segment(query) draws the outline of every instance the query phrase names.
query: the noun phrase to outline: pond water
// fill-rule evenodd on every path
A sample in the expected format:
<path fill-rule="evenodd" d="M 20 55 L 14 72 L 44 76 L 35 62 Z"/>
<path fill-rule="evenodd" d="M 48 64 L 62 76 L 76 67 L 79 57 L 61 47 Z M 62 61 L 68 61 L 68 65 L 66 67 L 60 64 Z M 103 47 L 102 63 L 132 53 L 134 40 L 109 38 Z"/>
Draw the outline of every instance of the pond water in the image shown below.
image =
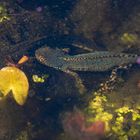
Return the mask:
<path fill-rule="evenodd" d="M 28 55 L 28 61 L 18 68 L 26 74 L 29 84 L 28 96 L 25 103 L 21 106 L 16 103 L 12 92 L 3 98 L 3 91 L 1 91 L 0 110 L 0 139 L 3 140 L 131 140 L 140 140 L 140 82 L 139 63 L 133 60 L 136 55 L 139 59 L 140 51 L 140 43 L 139 39 L 140 33 L 140 0 L 134 0 L 60 0 L 56 1 L 42 0 L 38 1 L 32 0 L 0 0 L 0 59 L 0 68 L 6 67 L 6 61 L 7 56 L 11 58 L 14 63 L 17 63 L 20 58 L 24 55 Z M 46 53 L 43 49 L 41 52 L 45 57 L 37 59 L 36 51 L 42 47 L 47 47 Z M 7 77 L 5 79 L 1 77 L 0 90 L 2 89 L 2 85 Z M 107 70 L 103 70 L 107 65 L 111 65 Z M 107 55 L 102 54 L 103 51 L 108 51 Z M 56 51 L 48 51 L 48 47 Z M 96 51 L 100 52 L 98 57 Z M 17 78 L 19 82 L 24 82 Z M 26 88 L 23 86 L 22 92 Z M 120 64 L 124 62 L 125 66 Z M 96 66 L 98 70 L 94 70 Z M 87 54 L 86 57 L 82 54 Z M 81 70 L 74 70 L 78 68 Z M 94 64 L 92 60 L 96 62 Z"/>

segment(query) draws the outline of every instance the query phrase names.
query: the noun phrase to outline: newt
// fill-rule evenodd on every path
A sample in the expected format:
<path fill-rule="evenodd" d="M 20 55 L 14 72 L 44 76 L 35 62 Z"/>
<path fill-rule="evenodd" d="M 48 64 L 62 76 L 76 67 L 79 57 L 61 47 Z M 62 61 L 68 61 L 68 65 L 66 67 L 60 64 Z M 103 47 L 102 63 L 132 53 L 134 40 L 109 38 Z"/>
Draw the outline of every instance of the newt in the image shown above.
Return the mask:
<path fill-rule="evenodd" d="M 66 72 L 67 70 L 78 71 L 106 71 L 111 69 L 117 66 L 124 65 L 131 63 L 136 63 L 139 57 L 137 54 L 118 53 L 106 51 L 97 51 L 89 53 L 79 54 L 75 55 L 71 55 L 67 54 L 61 49 L 56 48 L 56 49 L 51 48 L 47 47 L 43 47 L 45 48 L 40 48 L 36 50 L 35 55 L 38 61 L 47 66 L 52 67 L 59 70 L 64 71 Z"/>
<path fill-rule="evenodd" d="M 44 47 L 36 50 L 35 55 L 38 61 L 45 65 L 56 69 L 65 72 L 69 73 L 76 77 L 77 77 L 77 83 L 78 81 L 81 85 L 82 81 L 80 80 L 78 80 L 78 75 L 73 71 L 89 71 L 100 72 L 110 70 L 116 67 L 121 66 L 125 66 L 128 64 L 136 63 L 138 61 L 139 57 L 137 54 L 117 53 L 108 51 L 96 51 L 88 53 L 79 54 L 75 55 L 70 55 L 67 53 L 65 53 L 62 49 L 56 48 Z"/>

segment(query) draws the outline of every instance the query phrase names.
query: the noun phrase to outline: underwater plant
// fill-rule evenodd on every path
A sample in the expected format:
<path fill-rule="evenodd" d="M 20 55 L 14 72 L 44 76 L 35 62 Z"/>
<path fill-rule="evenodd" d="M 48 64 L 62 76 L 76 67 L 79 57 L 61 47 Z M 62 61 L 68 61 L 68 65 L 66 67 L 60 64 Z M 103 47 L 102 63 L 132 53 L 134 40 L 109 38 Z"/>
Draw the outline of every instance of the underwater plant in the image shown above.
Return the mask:
<path fill-rule="evenodd" d="M 120 37 L 122 38 L 120 38 L 123 43 L 126 44 L 135 44 L 138 40 L 138 36 L 135 34 L 129 33 L 125 33 Z"/>
<path fill-rule="evenodd" d="M 112 101 L 112 97 L 106 94 L 96 93 L 95 91 L 94 96 L 90 101 L 88 107 L 86 108 L 87 120 L 88 122 L 93 123 L 99 121 L 101 121 L 105 123 L 105 136 L 110 139 L 127 140 L 130 138 L 134 139 L 138 136 L 140 129 L 140 111 L 139 104 L 135 106 L 131 106 L 128 104 L 119 104 L 121 101 L 121 99 L 119 103 L 117 102 Z"/>
<path fill-rule="evenodd" d="M 31 76 L 33 77 L 32 78 L 33 82 L 38 83 L 44 83 L 45 81 L 45 79 L 46 81 L 49 76 L 48 74 L 45 74 L 41 76 L 39 76 L 35 74 Z"/>
<path fill-rule="evenodd" d="M 7 10 L 3 5 L 0 5 L 0 23 L 1 23 L 7 20 L 10 20 L 10 16 L 8 15 Z"/>

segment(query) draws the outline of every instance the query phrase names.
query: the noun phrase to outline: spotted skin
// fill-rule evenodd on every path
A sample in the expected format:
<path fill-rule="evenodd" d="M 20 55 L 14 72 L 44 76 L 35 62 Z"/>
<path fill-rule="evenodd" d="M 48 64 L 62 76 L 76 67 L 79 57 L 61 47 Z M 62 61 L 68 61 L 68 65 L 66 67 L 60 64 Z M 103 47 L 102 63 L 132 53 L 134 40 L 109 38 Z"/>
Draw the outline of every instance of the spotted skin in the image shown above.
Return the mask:
<path fill-rule="evenodd" d="M 38 61 L 47 66 L 52 67 L 59 70 L 64 71 L 70 70 L 73 71 L 106 71 L 118 66 L 125 65 L 133 63 L 137 63 L 136 62 L 138 58 L 138 55 L 134 54 L 121 53 L 117 53 L 106 51 L 96 51 L 91 53 L 87 53 L 75 55 L 69 55 L 64 52 L 60 49 L 56 48 L 57 49 L 48 48 L 50 47 L 44 47 L 46 48 L 41 48 L 37 50 L 36 50 L 35 54 Z"/>

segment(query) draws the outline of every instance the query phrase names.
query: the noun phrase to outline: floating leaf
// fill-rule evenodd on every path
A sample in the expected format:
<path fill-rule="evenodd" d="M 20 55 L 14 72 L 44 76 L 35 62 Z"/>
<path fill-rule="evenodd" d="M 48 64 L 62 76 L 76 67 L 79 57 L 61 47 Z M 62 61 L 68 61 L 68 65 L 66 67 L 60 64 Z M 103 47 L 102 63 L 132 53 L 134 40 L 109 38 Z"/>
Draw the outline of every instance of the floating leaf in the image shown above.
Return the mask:
<path fill-rule="evenodd" d="M 13 96 L 14 98 L 19 105 L 23 105 L 25 103 L 28 93 L 29 85 L 28 80 L 26 76 L 23 71 L 22 71 L 19 69 L 15 67 L 5 67 L 0 70 L 0 91 L 2 92 L 3 96 L 6 96 L 11 90 L 13 94 Z"/>

